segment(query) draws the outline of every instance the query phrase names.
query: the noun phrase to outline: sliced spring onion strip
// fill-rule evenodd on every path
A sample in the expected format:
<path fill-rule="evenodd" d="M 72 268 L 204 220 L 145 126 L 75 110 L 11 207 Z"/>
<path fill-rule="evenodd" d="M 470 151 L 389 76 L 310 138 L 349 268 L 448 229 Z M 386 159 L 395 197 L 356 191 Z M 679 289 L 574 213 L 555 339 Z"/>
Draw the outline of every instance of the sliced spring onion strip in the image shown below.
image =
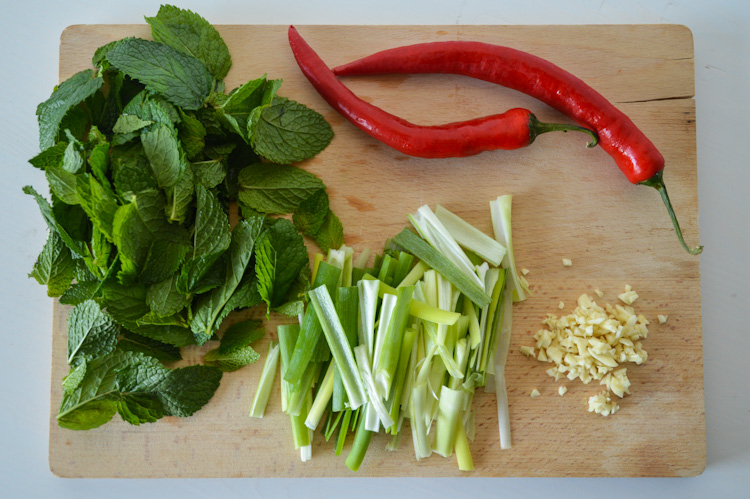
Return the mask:
<path fill-rule="evenodd" d="M 256 391 L 251 408 L 249 416 L 259 418 L 263 417 L 270 395 L 274 382 L 280 355 L 280 348 L 278 343 L 271 341 L 259 382 L 258 383 Z"/>
<path fill-rule="evenodd" d="M 369 358 L 373 355 L 374 341 L 374 331 L 376 318 L 379 293 L 380 281 L 376 279 L 370 280 L 363 279 L 357 283 L 359 307 L 358 336 L 358 341 L 360 345 L 366 345 Z"/>
<path fill-rule="evenodd" d="M 483 287 L 474 280 L 470 278 L 454 264 L 431 246 L 410 230 L 405 228 L 394 239 L 395 242 L 422 260 L 428 265 L 446 278 L 471 300 L 481 307 L 486 306 L 490 301 L 490 297 L 484 292 Z"/>
<path fill-rule="evenodd" d="M 368 405 L 373 408 L 385 429 L 389 429 L 394 423 L 381 398 L 377 391 L 369 366 L 369 360 L 366 355 L 364 347 L 360 345 L 354 348 L 355 356 L 359 367 L 360 375 L 364 381 L 368 396 Z"/>
<path fill-rule="evenodd" d="M 424 274 L 425 271 L 429 270 L 429 266 L 420 260 L 409 272 L 404 278 L 398 285 L 398 287 L 408 286 L 416 284 L 416 282 L 420 280 Z"/>
<path fill-rule="evenodd" d="M 456 434 L 456 439 L 454 444 L 459 470 L 464 471 L 469 471 L 474 470 L 474 465 L 465 428 L 461 418 L 458 421 L 458 426 Z"/>
<path fill-rule="evenodd" d="M 366 397 L 355 359 L 327 288 L 322 285 L 308 292 L 313 307 L 317 314 L 335 363 L 339 370 L 349 401 L 349 407 L 355 409 L 359 407 L 366 401 Z"/>
<path fill-rule="evenodd" d="M 316 429 L 328 404 L 333 394 L 334 374 L 334 369 L 335 363 L 331 362 L 328 367 L 324 379 L 317 389 L 315 397 L 312 405 L 305 420 L 305 425 L 312 430 Z"/>
<path fill-rule="evenodd" d="M 455 240 L 427 205 L 422 205 L 415 214 L 408 215 L 409 220 L 422 237 L 435 249 L 456 266 L 469 279 L 474 281 L 478 285 L 482 285 L 474 271 L 473 264 Z"/>
<path fill-rule="evenodd" d="M 370 443 L 373 434 L 374 433 L 365 429 L 364 421 L 364 417 L 360 417 L 359 423 L 357 427 L 353 444 L 345 463 L 349 469 L 356 472 L 360 467 Z"/>
<path fill-rule="evenodd" d="M 295 385 L 300 382 L 315 351 L 318 343 L 322 338 L 322 330 L 315 308 L 307 306 L 292 357 L 289 362 L 284 379 Z M 325 262 L 321 262 L 313 284 L 316 288 L 324 284 L 330 289 L 335 289 L 340 278 L 341 270 L 336 267 Z"/>
<path fill-rule="evenodd" d="M 513 301 L 516 302 L 525 300 L 529 290 L 527 283 L 519 274 L 516 265 L 513 248 L 512 237 L 511 215 L 512 195 L 503 195 L 490 202 L 491 216 L 495 239 L 507 248 L 507 252 L 504 260 L 503 265 L 510 270 L 511 274 Z"/>
<path fill-rule="evenodd" d="M 443 385 L 439 395 L 438 410 L 435 440 L 433 448 L 434 452 L 444 457 L 449 457 L 452 455 L 462 407 L 465 394 L 462 390 L 455 390 Z"/>
<path fill-rule="evenodd" d="M 384 397 L 390 392 L 400 356 L 400 350 L 404 333 L 409 317 L 409 309 L 414 289 L 413 285 L 397 289 L 398 293 L 391 316 L 388 321 L 382 347 L 377 359 L 377 364 L 373 363 L 373 368 L 376 384 L 381 387 Z"/>
<path fill-rule="evenodd" d="M 507 251 L 505 247 L 497 241 L 476 228 L 442 206 L 437 204 L 435 211 L 435 215 L 458 244 L 479 256 L 494 266 L 499 267 Z"/>
<path fill-rule="evenodd" d="M 506 386 L 505 369 L 509 349 L 512 325 L 512 294 L 506 290 L 504 298 L 504 303 L 502 325 L 499 339 L 494 361 L 495 365 L 495 379 L 496 399 L 498 416 L 499 432 L 501 449 L 507 449 L 511 448 L 511 435 L 509 411 L 508 399 Z"/>
<path fill-rule="evenodd" d="M 412 430 L 415 456 L 418 461 L 431 455 L 432 449 L 428 436 L 427 410 L 426 391 L 427 388 L 425 384 L 418 384 L 412 388 L 412 393 L 409 406 L 410 412 L 410 423 Z"/>

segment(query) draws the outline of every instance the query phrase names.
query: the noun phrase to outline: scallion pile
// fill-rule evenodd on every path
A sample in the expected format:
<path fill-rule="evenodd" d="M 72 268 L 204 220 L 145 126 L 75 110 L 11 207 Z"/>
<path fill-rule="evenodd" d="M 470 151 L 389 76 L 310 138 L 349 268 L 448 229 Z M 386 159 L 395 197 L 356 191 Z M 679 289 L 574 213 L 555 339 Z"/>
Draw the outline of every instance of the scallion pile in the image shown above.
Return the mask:
<path fill-rule="evenodd" d="M 475 435 L 473 400 L 477 389 L 496 390 L 501 448 L 510 448 L 510 430 L 504 372 L 510 336 L 512 302 L 524 300 L 529 291 L 526 281 L 516 273 L 510 222 L 511 195 L 490 202 L 495 238 L 489 237 L 440 205 L 434 212 L 426 205 L 408 217 L 417 233 L 407 228 L 386 243 L 382 253 L 375 256 L 372 266 L 366 266 L 371 252 L 365 251 L 355 259 L 353 249 L 345 246 L 315 256 L 309 301 L 297 324 L 278 326 L 279 356 L 269 355 L 259 384 L 251 416 L 262 416 L 278 359 L 280 359 L 282 411 L 289 415 L 294 443 L 304 461 L 312 458 L 311 443 L 315 430 L 320 429 L 327 442 L 332 439 L 336 455 L 342 455 L 348 435 L 354 434 L 345 465 L 357 472 L 375 433 L 383 432 L 391 438 L 386 448 L 395 451 L 402 439 L 405 419 L 409 420 L 415 456 L 418 461 L 435 453 L 447 458 L 456 453 L 459 470 L 474 469 L 470 447 Z"/>

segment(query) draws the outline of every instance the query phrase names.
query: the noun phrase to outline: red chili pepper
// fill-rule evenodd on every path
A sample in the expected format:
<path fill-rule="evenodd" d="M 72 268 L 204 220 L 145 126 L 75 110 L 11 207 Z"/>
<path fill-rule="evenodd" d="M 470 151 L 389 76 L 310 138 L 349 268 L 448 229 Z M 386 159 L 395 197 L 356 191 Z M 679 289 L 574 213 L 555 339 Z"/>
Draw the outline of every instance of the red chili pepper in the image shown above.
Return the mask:
<path fill-rule="evenodd" d="M 302 71 L 314 87 L 330 105 L 360 129 L 393 148 L 408 155 L 427 158 L 464 157 L 495 149 L 516 149 L 530 145 L 539 134 L 551 131 L 580 131 L 589 134 L 592 139 L 588 147 L 592 147 L 598 142 L 594 133 L 578 125 L 541 123 L 529 110 L 517 108 L 498 115 L 493 115 L 467 121 L 435 126 L 422 126 L 413 124 L 360 99 L 341 83 L 330 69 L 301 37 L 294 27 L 289 27 L 289 40 L 293 53 Z"/>
<path fill-rule="evenodd" d="M 395 73 L 409 74 L 418 73 L 444 73 L 464 75 L 491 82 L 520 91 L 542 101 L 597 133 L 601 147 L 613 158 L 620 169 L 632 183 L 654 187 L 661 195 L 681 244 L 690 254 L 700 254 L 702 246 L 690 249 L 686 244 L 669 199 L 663 179 L 664 158 L 654 145 L 628 117 L 582 80 L 548 61 L 528 53 L 506 47 L 471 41 L 447 41 L 412 45 L 383 51 L 334 69 L 334 73 L 340 76 L 351 75 Z"/>

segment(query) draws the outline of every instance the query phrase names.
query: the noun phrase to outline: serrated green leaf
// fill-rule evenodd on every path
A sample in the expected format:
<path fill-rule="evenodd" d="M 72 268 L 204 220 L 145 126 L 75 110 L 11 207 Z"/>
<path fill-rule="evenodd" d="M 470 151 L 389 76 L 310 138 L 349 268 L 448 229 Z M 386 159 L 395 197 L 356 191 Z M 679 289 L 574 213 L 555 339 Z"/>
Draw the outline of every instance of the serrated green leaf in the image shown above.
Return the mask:
<path fill-rule="evenodd" d="M 204 187 L 207 189 L 212 189 L 220 184 L 226 177 L 226 159 L 217 159 L 191 163 L 195 183 Z"/>
<path fill-rule="evenodd" d="M 334 212 L 329 209 L 327 214 L 321 227 L 312 237 L 321 249 L 322 251 L 326 252 L 332 249 L 339 249 L 343 244 L 343 226 L 339 219 Z"/>
<path fill-rule="evenodd" d="M 180 349 L 172 345 L 155 340 L 129 331 L 125 331 L 117 344 L 117 349 L 121 351 L 139 352 L 151 357 L 153 357 L 162 362 L 170 362 L 177 361 L 182 359 Z"/>
<path fill-rule="evenodd" d="M 265 332 L 261 321 L 255 320 L 247 320 L 233 325 L 226 330 L 220 341 L 219 347 L 206 353 L 203 360 L 206 364 L 215 366 L 225 372 L 231 372 L 256 361 L 261 357 L 249 344 L 262 338 Z"/>
<path fill-rule="evenodd" d="M 144 191 L 134 196 L 133 202 L 119 207 L 115 214 L 113 226 L 114 242 L 118 249 L 122 268 L 118 276 L 122 280 L 128 280 L 136 277 L 144 264 L 151 246 L 155 240 L 160 239 L 183 245 L 189 244 L 186 232 L 184 228 L 167 223 L 164 211 L 165 200 L 159 192 L 151 191 Z"/>
<path fill-rule="evenodd" d="M 101 88 L 103 82 L 102 78 L 97 76 L 93 70 L 89 69 L 75 74 L 60 84 L 47 100 L 39 105 L 36 111 L 40 132 L 40 148 L 44 150 L 54 145 L 55 141 L 60 129 L 60 125 L 68 111 L 82 102 Z"/>
<path fill-rule="evenodd" d="M 141 142 L 152 169 L 153 175 L 159 187 L 166 189 L 175 185 L 185 169 L 185 163 L 182 157 L 183 153 L 177 137 L 177 131 L 171 125 L 157 124 L 141 134 Z"/>
<path fill-rule="evenodd" d="M 74 277 L 74 265 L 70 250 L 65 245 L 57 233 L 50 232 L 47 240 L 29 276 L 37 280 L 38 284 L 46 285 L 48 289 L 48 296 L 52 297 L 61 296 L 69 287 Z"/>
<path fill-rule="evenodd" d="M 198 301 L 191 327 L 198 344 L 202 344 L 210 338 L 220 325 L 219 317 L 227 302 L 240 284 L 253 252 L 254 245 L 262 229 L 264 222 L 264 217 L 258 217 L 254 219 L 244 220 L 239 222 L 232 233 L 232 239 L 229 250 L 231 256 L 227 263 L 225 280 L 219 287 L 215 289 L 207 296 Z"/>
<path fill-rule="evenodd" d="M 157 386 L 156 394 L 164 406 L 166 414 L 182 417 L 187 417 L 193 414 L 210 400 L 218 387 L 222 374 L 221 370 L 210 366 L 194 365 L 184 368 L 171 370 L 165 380 Z"/>
<path fill-rule="evenodd" d="M 113 228 L 114 220 L 118 207 L 117 201 L 112 194 L 103 187 L 96 178 L 88 174 L 81 174 L 76 177 L 76 192 L 82 208 L 89 217 L 94 226 L 106 237 L 108 242 L 113 242 Z"/>
<path fill-rule="evenodd" d="M 181 120 L 178 126 L 178 135 L 188 159 L 193 160 L 202 153 L 205 146 L 205 137 L 207 134 L 206 130 L 202 123 L 190 113 L 186 113 L 180 109 L 179 111 Z"/>
<path fill-rule="evenodd" d="M 173 104 L 184 109 L 198 109 L 203 105 L 211 90 L 212 78 L 204 64 L 194 57 L 184 54 L 164 44 L 130 37 L 121 41 L 107 53 L 107 59 L 121 71 L 144 84 L 149 91 L 160 95 Z"/>
<path fill-rule="evenodd" d="M 277 218 L 274 222 L 262 236 L 259 242 L 256 258 L 256 273 L 258 281 L 258 290 L 269 310 L 287 301 L 287 294 L 302 269 L 309 264 L 309 256 L 302 237 L 289 220 Z"/>
<path fill-rule="evenodd" d="M 63 392 L 66 394 L 71 394 L 82 382 L 85 376 L 87 368 L 87 363 L 82 358 L 81 361 L 74 365 L 69 372 L 63 379 L 62 382 Z"/>
<path fill-rule="evenodd" d="M 211 24 L 199 15 L 191 11 L 168 5 L 162 5 L 156 17 L 146 17 L 146 21 L 151 25 L 153 40 L 166 44 L 183 53 L 188 54 L 200 60 L 217 80 L 221 80 L 225 77 L 231 66 L 231 58 L 227 46 L 218 32 Z"/>
<path fill-rule="evenodd" d="M 305 200 L 301 202 L 293 215 L 293 222 L 300 232 L 311 237 L 319 231 L 324 223 L 329 211 L 329 199 L 325 189 L 320 189 Z"/>
<path fill-rule="evenodd" d="M 56 166 L 61 167 L 64 154 L 67 147 L 67 142 L 61 141 L 43 150 L 28 162 L 33 166 L 44 171 L 49 166 Z"/>
<path fill-rule="evenodd" d="M 199 184 L 196 188 L 197 206 L 193 252 L 193 257 L 197 257 L 222 253 L 229 248 L 232 238 L 228 216 L 226 212 L 214 194 Z"/>
<path fill-rule="evenodd" d="M 250 81 L 237 88 L 227 97 L 221 102 L 217 104 L 217 117 L 229 131 L 233 132 L 240 136 L 245 142 L 249 143 L 248 128 L 248 123 L 250 116 L 254 109 L 261 105 L 263 98 L 266 85 L 266 76 Z"/>
<path fill-rule="evenodd" d="M 241 170 L 239 174 L 239 200 L 248 207 L 263 213 L 289 213 L 294 212 L 301 202 L 325 186 L 319 178 L 303 169 L 292 166 L 263 163 L 257 163 Z"/>
<path fill-rule="evenodd" d="M 139 280 L 142 285 L 148 286 L 164 280 L 173 275 L 181 266 L 190 250 L 189 246 L 175 243 L 161 239 L 156 239 L 150 246 L 144 265 L 139 275 Z"/>
<path fill-rule="evenodd" d="M 299 103 L 285 98 L 275 98 L 273 104 L 262 111 L 259 118 L 252 124 L 251 144 L 258 154 L 276 163 L 290 163 L 302 161 L 311 158 L 326 148 L 334 136 L 331 127 L 319 113 Z"/>
<path fill-rule="evenodd" d="M 119 117 L 112 130 L 114 133 L 121 134 L 130 134 L 139 131 L 148 126 L 153 124 L 154 122 L 150 120 L 145 120 L 135 115 L 122 114 Z"/>
<path fill-rule="evenodd" d="M 118 401 L 117 410 L 123 420 L 131 424 L 136 425 L 155 422 L 159 419 L 164 416 L 164 408 L 162 403 L 154 394 L 126 393 L 121 395 L 121 399 Z"/>
<path fill-rule="evenodd" d="M 85 281 L 71 284 L 60 297 L 59 301 L 61 304 L 70 305 L 77 305 L 85 301 L 93 298 L 95 291 L 99 289 L 100 282 L 95 281 Z"/>
<path fill-rule="evenodd" d="M 29 186 L 24 186 L 23 192 L 34 197 L 40 209 L 42 215 L 50 230 L 58 234 L 67 247 L 76 255 L 81 257 L 90 256 L 82 243 L 72 238 L 68 232 L 57 220 L 52 208 L 47 200 L 37 193 L 33 187 Z"/>
<path fill-rule="evenodd" d="M 88 361 L 106 355 L 115 349 L 119 329 L 109 316 L 102 312 L 98 304 L 92 300 L 88 300 L 75 307 L 68 318 L 68 361 L 70 365 L 78 355 Z"/>
<path fill-rule="evenodd" d="M 152 312 L 162 317 L 167 317 L 179 313 L 188 303 L 188 297 L 179 292 L 176 286 L 177 274 L 176 274 L 160 282 L 155 283 L 148 288 L 146 296 L 146 300 Z"/>

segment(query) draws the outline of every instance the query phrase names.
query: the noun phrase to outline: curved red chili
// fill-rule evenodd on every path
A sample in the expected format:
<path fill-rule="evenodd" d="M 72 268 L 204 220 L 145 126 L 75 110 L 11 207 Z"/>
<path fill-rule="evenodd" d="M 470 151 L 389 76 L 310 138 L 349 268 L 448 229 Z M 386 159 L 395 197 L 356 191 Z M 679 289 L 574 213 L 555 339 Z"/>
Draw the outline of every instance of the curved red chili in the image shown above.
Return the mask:
<path fill-rule="evenodd" d="M 620 169 L 632 183 L 650 186 L 658 190 L 667 209 L 681 244 L 690 254 L 700 254 L 702 246 L 690 249 L 686 244 L 669 199 L 663 179 L 664 158 L 654 145 L 629 118 L 600 94 L 580 79 L 550 62 L 534 55 L 511 48 L 470 41 L 447 41 L 418 44 L 383 51 L 334 69 L 334 73 L 341 76 L 346 75 L 397 73 L 444 73 L 464 75 L 491 82 L 520 91 L 542 101 L 597 133 L 601 147 L 613 158 Z"/>
<path fill-rule="evenodd" d="M 597 143 L 597 137 L 591 131 L 577 125 L 541 123 L 529 110 L 517 108 L 502 114 L 488 116 L 467 121 L 434 126 L 422 126 L 413 124 L 360 99 L 341 83 L 330 69 L 301 37 L 294 27 L 289 27 L 289 40 L 291 48 L 301 70 L 324 99 L 335 109 L 356 126 L 380 141 L 407 155 L 426 158 L 465 157 L 491 150 L 503 149 L 508 150 L 524 147 L 533 142 L 537 135 L 551 131 L 583 131 L 591 136 L 590 148 Z"/>

